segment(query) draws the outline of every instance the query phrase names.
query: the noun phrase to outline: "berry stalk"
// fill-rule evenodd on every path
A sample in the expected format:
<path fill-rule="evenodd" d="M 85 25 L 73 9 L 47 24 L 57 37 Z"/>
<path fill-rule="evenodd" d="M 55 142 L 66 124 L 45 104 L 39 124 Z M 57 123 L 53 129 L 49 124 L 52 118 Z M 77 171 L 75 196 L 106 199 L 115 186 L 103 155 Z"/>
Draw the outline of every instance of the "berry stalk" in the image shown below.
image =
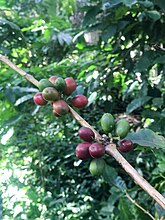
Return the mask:
<path fill-rule="evenodd" d="M 95 135 L 95 139 L 99 141 L 102 140 L 102 137 L 92 126 L 79 115 L 74 109 L 69 106 L 70 110 L 70 111 L 72 115 L 77 121 L 79 124 L 85 127 L 87 127 L 91 129 L 94 133 Z"/>
<path fill-rule="evenodd" d="M 116 145 L 114 144 L 108 144 L 105 149 L 107 154 L 113 157 L 123 168 L 141 188 L 145 190 L 161 207 L 165 209 L 165 198 L 153 187 L 131 166 L 128 162 L 119 152 L 116 148 Z M 39 83 L 32 75 L 28 74 L 24 71 L 22 70 L 14 64 L 8 59 L 4 56 L 0 54 L 0 60 L 6 64 L 18 73 L 37 87 L 38 87 Z M 95 135 L 95 139 L 99 140 L 98 141 L 102 140 L 102 136 L 86 121 L 75 111 L 69 106 L 70 113 L 72 114 L 72 115 L 82 126 L 90 128 L 93 131 Z"/>

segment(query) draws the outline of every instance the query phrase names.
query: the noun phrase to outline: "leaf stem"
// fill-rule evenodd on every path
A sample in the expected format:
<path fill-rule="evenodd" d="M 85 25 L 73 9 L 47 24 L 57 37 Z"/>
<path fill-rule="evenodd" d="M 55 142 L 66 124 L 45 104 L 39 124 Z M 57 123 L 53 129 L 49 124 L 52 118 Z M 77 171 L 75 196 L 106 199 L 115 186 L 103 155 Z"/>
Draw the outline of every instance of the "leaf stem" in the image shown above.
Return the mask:
<path fill-rule="evenodd" d="M 139 205 L 136 201 L 132 199 L 130 195 L 126 192 L 124 193 L 126 193 L 126 197 L 136 206 L 140 209 L 152 219 L 155 220 L 155 219 L 149 212 Z"/>

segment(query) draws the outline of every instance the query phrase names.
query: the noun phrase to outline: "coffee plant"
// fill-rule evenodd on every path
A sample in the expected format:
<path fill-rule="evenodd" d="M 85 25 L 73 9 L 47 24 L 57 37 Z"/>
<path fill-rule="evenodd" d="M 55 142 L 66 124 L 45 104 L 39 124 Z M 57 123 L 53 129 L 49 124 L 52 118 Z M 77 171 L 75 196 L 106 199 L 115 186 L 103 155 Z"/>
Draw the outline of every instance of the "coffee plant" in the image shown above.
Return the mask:
<path fill-rule="evenodd" d="M 98 220 L 109 219 L 115 220 L 142 219 L 151 219 L 162 220 L 165 214 L 164 209 L 164 190 L 165 186 L 164 175 L 165 118 L 164 113 L 165 94 L 164 87 L 165 78 L 164 69 L 164 43 L 165 39 L 164 24 L 164 13 L 165 5 L 163 0 L 131 1 L 109 0 L 61 1 L 52 1 L 48 0 L 40 1 L 10 1 L 0 0 L 0 60 L 0 100 L 1 164 L 1 214 L 5 220 L 10 219 L 87 219 Z M 16 72 L 24 78 L 23 80 Z"/>

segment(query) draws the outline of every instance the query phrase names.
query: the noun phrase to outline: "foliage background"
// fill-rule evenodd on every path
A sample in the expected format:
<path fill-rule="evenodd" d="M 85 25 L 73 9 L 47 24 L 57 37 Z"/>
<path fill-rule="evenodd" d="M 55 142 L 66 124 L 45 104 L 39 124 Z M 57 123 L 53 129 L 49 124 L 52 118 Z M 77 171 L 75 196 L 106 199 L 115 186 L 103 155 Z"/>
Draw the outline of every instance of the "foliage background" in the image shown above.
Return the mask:
<path fill-rule="evenodd" d="M 107 0 L 99 1 L 85 0 L 81 1 L 69 0 L 62 1 L 56 0 L 28 0 L 10 1 L 0 0 L 0 52 L 6 55 L 21 68 L 38 79 L 47 78 L 52 75 L 59 75 L 63 77 L 73 77 L 79 85 L 76 94 L 83 94 L 89 97 L 89 104 L 85 109 L 77 111 L 102 134 L 99 121 L 104 112 L 110 112 L 117 118 L 124 117 L 129 118 L 133 132 L 143 127 L 149 128 L 161 135 L 165 135 L 165 39 L 164 18 L 165 4 L 163 0 L 144 1 L 132 0 Z M 33 95 L 37 92 L 36 88 L 1 62 L 0 83 L 0 124 L 1 144 L 0 153 L 1 193 L 4 220 L 11 219 L 49 219 L 53 220 L 58 219 L 72 220 L 83 219 L 113 220 L 142 219 L 151 219 L 127 199 L 125 195 L 125 190 L 143 207 L 151 213 L 156 219 L 160 219 L 165 213 L 149 196 L 134 183 L 112 158 L 104 157 L 109 166 L 106 177 L 102 178 L 92 177 L 88 169 L 90 161 L 84 162 L 77 160 L 74 153 L 76 145 L 80 142 L 77 133 L 79 126 L 69 115 L 63 118 L 54 118 L 50 106 L 38 108 L 33 102 Z M 162 193 L 165 187 L 165 162 L 164 151 L 157 149 L 156 150 L 136 145 L 135 150 L 124 157 L 158 190 Z"/>

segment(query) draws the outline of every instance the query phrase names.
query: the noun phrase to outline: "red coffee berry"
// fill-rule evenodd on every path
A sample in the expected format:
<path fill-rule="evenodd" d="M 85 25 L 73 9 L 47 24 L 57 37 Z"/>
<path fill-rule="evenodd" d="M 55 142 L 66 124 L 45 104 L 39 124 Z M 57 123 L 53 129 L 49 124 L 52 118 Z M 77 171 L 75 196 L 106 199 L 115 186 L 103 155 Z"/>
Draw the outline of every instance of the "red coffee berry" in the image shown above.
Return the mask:
<path fill-rule="evenodd" d="M 68 95 L 68 96 L 72 94 L 72 92 L 76 89 L 77 85 L 74 79 L 70 77 L 66 78 L 65 77 L 66 86 L 63 92 L 64 94 Z"/>
<path fill-rule="evenodd" d="M 55 112 L 59 115 L 64 115 L 68 113 L 69 112 L 69 108 L 67 103 L 63 100 L 57 100 L 59 101 L 54 101 L 53 104 L 53 108 Z"/>
<path fill-rule="evenodd" d="M 131 151 L 133 148 L 133 142 L 132 141 L 127 139 L 124 139 L 119 142 L 119 146 L 118 150 L 121 152 L 125 153 Z"/>
<path fill-rule="evenodd" d="M 95 136 L 94 132 L 89 128 L 85 127 L 81 127 L 78 131 L 78 133 L 79 137 L 85 141 L 88 141 L 89 142 L 93 140 Z"/>
<path fill-rule="evenodd" d="M 89 150 L 90 155 L 94 158 L 98 158 L 102 157 L 105 153 L 105 148 L 102 144 L 96 143 L 92 143 L 94 144 L 90 145 Z"/>
<path fill-rule="evenodd" d="M 47 103 L 47 102 L 43 97 L 42 93 L 36 93 L 33 98 L 33 99 L 35 103 L 36 104 L 42 106 L 46 105 Z"/>
<path fill-rule="evenodd" d="M 57 114 L 57 113 L 53 108 L 53 115 L 56 117 L 61 117 L 61 115 Z"/>
<path fill-rule="evenodd" d="M 82 108 L 86 106 L 88 102 L 88 100 L 86 96 L 82 95 L 76 95 L 76 96 L 72 98 L 71 103 L 74 107 L 78 108 Z"/>
<path fill-rule="evenodd" d="M 51 76 L 49 79 L 50 82 L 54 84 L 55 80 L 59 77 L 57 76 L 53 75 L 55 76 Z"/>
<path fill-rule="evenodd" d="M 92 157 L 90 156 L 89 152 L 89 148 L 91 144 L 92 143 L 87 142 L 83 142 L 83 143 L 78 144 L 76 148 L 76 151 L 75 152 L 77 157 L 82 160 L 86 160 Z"/>

